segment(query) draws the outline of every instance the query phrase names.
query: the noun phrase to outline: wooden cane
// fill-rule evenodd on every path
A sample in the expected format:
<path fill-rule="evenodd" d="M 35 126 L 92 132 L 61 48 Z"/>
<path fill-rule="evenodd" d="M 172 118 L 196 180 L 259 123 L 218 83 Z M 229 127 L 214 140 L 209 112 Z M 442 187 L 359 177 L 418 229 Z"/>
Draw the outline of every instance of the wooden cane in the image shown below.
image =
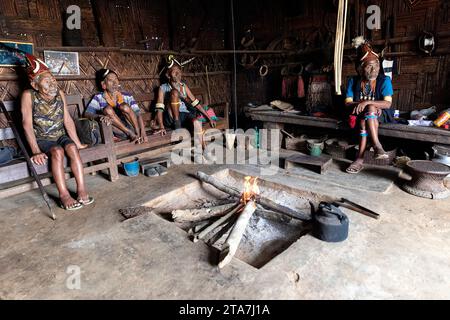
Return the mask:
<path fill-rule="evenodd" d="M 25 158 L 31 173 L 34 178 L 47 205 L 49 209 L 52 220 L 56 220 L 56 216 L 50 204 L 50 200 L 48 196 L 33 165 L 26 149 L 22 141 L 18 131 L 4 104 L 3 101 L 0 101 L 0 106 L 1 110 L 5 115 L 6 119 L 12 130 L 19 146 Z"/>

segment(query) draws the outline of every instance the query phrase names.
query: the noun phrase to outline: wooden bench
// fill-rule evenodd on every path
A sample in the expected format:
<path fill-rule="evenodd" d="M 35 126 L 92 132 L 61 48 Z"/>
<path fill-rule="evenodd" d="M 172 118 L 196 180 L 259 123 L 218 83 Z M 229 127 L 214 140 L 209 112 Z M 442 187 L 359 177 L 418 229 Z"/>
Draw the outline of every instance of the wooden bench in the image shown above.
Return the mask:
<path fill-rule="evenodd" d="M 111 128 L 101 123 L 102 142 L 94 147 L 80 150 L 80 155 L 82 160 L 85 165 L 84 171 L 86 174 L 106 169 L 109 170 L 109 177 L 111 181 L 117 180 L 119 176 L 116 163 L 116 159 Z M 11 162 L 0 166 L 0 197 L 3 197 L 33 189 L 37 187 L 27 165 L 25 159 L 16 159 Z M 82 96 L 76 95 L 74 96 L 66 96 L 69 110 L 72 116 L 76 116 L 76 113 L 84 110 Z M 37 172 L 43 180 L 43 184 L 47 184 L 51 183 L 49 177 L 51 177 L 51 169 L 47 166 L 40 166 L 34 165 Z M 13 114 L 17 112 L 18 108 L 13 101 L 6 101 L 4 104 L 7 110 Z M 10 139 L 15 139 L 13 134 L 8 134 L 3 138 Z M 66 169 L 69 169 L 67 165 L 67 158 L 64 162 Z M 21 128 L 21 125 L 16 124 L 17 129 Z M 22 139 L 27 146 L 26 140 L 23 136 Z M 6 131 L 11 128 L 5 128 Z"/>
<path fill-rule="evenodd" d="M 321 128 L 345 131 L 350 129 L 344 121 L 328 118 L 322 118 L 307 116 L 303 116 L 295 113 L 272 110 L 255 110 L 247 109 L 246 114 L 253 120 L 258 121 L 262 121 L 265 129 L 283 129 L 285 124 L 291 124 L 300 126 Z M 436 143 L 450 145 L 450 131 L 432 127 L 421 127 L 411 126 L 400 124 L 387 123 L 379 125 L 379 135 L 389 137 Z"/>
<path fill-rule="evenodd" d="M 124 161 L 128 160 L 127 156 L 134 153 L 154 155 L 170 151 L 172 144 L 170 134 L 163 137 L 159 136 L 149 136 L 149 142 L 144 144 L 137 145 L 127 141 L 122 141 L 114 144 L 112 127 L 102 123 L 100 125 L 102 137 L 101 143 L 95 146 L 86 149 L 80 150 L 80 156 L 84 165 L 84 173 L 87 174 L 107 169 L 109 172 L 109 179 L 114 182 L 119 178 L 118 168 L 117 165 Z M 37 187 L 24 159 L 16 159 L 11 162 L 0 166 L 0 198 L 34 189 Z M 78 118 L 84 113 L 84 104 L 81 96 L 77 95 L 75 96 L 66 96 L 69 112 L 74 119 Z M 44 185 L 50 184 L 51 170 L 48 166 L 41 166 L 33 165 L 42 180 Z M 9 112 L 13 113 L 19 109 L 14 107 L 14 102 L 10 101 L 4 103 Z M 6 128 L 2 130 L 4 138 L 9 139 L 15 138 L 10 132 L 10 128 Z M 67 164 L 67 158 L 64 163 L 67 172 L 71 172 Z M 22 138 L 26 145 L 26 140 L 23 136 Z M 18 128 L 22 127 L 17 125 Z"/>
<path fill-rule="evenodd" d="M 191 88 L 191 92 L 200 100 L 203 105 L 207 105 L 213 108 L 216 114 L 219 119 L 216 124 L 216 128 L 221 129 L 229 129 L 229 102 L 223 102 L 210 104 L 209 98 L 206 90 L 201 88 Z M 153 110 L 156 103 L 156 99 L 153 93 L 145 93 L 141 94 L 137 94 L 133 96 L 138 104 L 142 111 L 144 111 L 142 115 L 146 126 L 150 127 L 151 120 L 154 120 L 152 116 Z M 209 123 L 204 125 L 205 128 L 210 128 Z"/>
<path fill-rule="evenodd" d="M 152 135 L 149 129 L 148 134 L 149 142 L 141 144 L 134 144 L 127 140 L 114 142 L 113 137 L 112 127 L 101 123 L 100 125 L 102 137 L 102 142 L 96 146 L 80 150 L 80 155 L 84 165 L 85 165 L 84 172 L 86 174 L 104 170 L 109 170 L 109 179 L 114 182 L 119 178 L 118 167 L 121 163 L 136 159 L 144 159 L 157 156 L 171 151 L 180 141 L 172 141 L 170 129 L 166 136 Z M 37 187 L 24 159 L 16 159 L 9 163 L 0 166 L 0 198 L 31 190 Z M 66 98 L 69 112 L 74 120 L 83 116 L 86 104 L 81 95 L 68 95 Z M 224 129 L 228 128 L 228 120 L 229 110 L 228 103 L 219 103 L 210 106 L 216 110 L 219 117 L 217 124 L 217 129 Z M 51 184 L 51 169 L 47 166 L 38 166 L 34 166 L 44 185 Z M 146 102 L 146 110 L 153 102 L 151 94 L 137 95 L 136 101 L 141 105 Z M 4 128 L 0 130 L 0 140 L 13 139 L 15 138 L 10 128 Z M 206 104 L 209 102 L 205 91 L 200 89 L 192 89 L 193 93 Z M 6 101 L 5 105 L 8 111 L 12 113 L 18 110 L 13 101 Z M 64 161 L 66 172 L 70 172 L 70 168 L 67 165 L 67 159 Z M 23 136 L 23 140 L 26 145 L 26 141 Z M 17 125 L 18 129 L 22 126 Z"/>

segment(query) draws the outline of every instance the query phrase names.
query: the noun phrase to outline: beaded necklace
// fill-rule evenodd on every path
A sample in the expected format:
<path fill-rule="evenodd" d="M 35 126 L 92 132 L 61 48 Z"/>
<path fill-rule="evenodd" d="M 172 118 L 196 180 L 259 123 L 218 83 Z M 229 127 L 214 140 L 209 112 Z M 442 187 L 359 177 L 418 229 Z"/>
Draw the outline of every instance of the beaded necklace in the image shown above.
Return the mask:
<path fill-rule="evenodd" d="M 376 80 L 372 80 L 366 81 L 362 80 L 361 83 L 360 100 L 375 100 L 375 94 Z"/>
<path fill-rule="evenodd" d="M 117 101 L 118 102 L 114 103 L 113 99 L 106 90 L 104 93 L 104 97 L 108 104 L 109 105 L 112 107 L 117 107 L 115 106 L 120 105 L 124 102 L 123 95 L 119 92 L 117 92 Z"/>

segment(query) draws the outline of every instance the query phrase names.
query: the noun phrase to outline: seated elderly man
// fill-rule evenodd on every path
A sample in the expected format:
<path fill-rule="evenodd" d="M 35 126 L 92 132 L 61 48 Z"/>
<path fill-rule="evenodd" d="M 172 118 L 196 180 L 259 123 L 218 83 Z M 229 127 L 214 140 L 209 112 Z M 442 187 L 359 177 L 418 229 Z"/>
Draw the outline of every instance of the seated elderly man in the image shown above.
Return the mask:
<path fill-rule="evenodd" d="M 27 72 L 33 90 L 26 90 L 22 96 L 21 104 L 24 132 L 32 153 L 31 161 L 38 165 L 44 165 L 50 156 L 51 170 L 58 190 L 62 208 L 69 210 L 75 210 L 94 201 L 87 193 L 84 180 L 82 162 L 78 151 L 88 146 L 81 143 L 77 135 L 74 123 L 68 111 L 64 93 L 58 89 L 57 83 L 55 78 L 44 63 L 35 57 L 27 54 Z M 63 164 L 64 154 L 69 158 L 71 168 L 77 184 L 77 200 L 73 199 L 67 189 Z"/>
<path fill-rule="evenodd" d="M 346 169 L 346 172 L 353 174 L 360 172 L 363 168 L 364 155 L 367 145 L 367 137 L 369 136 L 375 150 L 375 159 L 386 159 L 388 156 L 378 138 L 378 128 L 380 122 L 393 122 L 393 116 L 392 103 L 393 91 L 391 79 L 384 75 L 380 74 L 380 64 L 378 56 L 372 49 L 368 43 L 364 43 L 359 49 L 357 70 L 360 75 L 350 79 L 347 86 L 347 90 L 345 102 L 346 106 L 352 108 L 352 113 L 359 125 L 360 133 L 359 153 L 356 160 Z"/>
<path fill-rule="evenodd" d="M 124 139 L 128 137 L 133 142 L 140 143 L 149 141 L 146 135 L 144 123 L 138 106 L 132 95 L 119 90 L 120 88 L 119 78 L 115 72 L 109 69 L 102 69 L 96 72 L 97 83 L 103 91 L 94 96 L 88 105 L 85 114 L 86 117 L 92 120 L 99 120 L 109 125 L 113 124 L 113 129 L 114 135 L 118 138 Z"/>
<path fill-rule="evenodd" d="M 160 130 L 156 133 L 166 134 L 165 128 L 169 127 L 173 129 L 177 129 L 183 127 L 188 127 L 191 123 L 197 128 L 196 124 L 201 128 L 200 122 L 208 120 L 213 128 L 215 127 L 217 118 L 214 114 L 212 110 L 202 106 L 192 93 L 188 86 L 182 80 L 182 74 L 181 65 L 176 59 L 170 59 L 167 67 L 167 71 L 166 75 L 170 82 L 161 85 L 158 92 L 156 107 L 157 114 L 156 119 Z M 165 105 L 169 105 L 168 109 Z"/>

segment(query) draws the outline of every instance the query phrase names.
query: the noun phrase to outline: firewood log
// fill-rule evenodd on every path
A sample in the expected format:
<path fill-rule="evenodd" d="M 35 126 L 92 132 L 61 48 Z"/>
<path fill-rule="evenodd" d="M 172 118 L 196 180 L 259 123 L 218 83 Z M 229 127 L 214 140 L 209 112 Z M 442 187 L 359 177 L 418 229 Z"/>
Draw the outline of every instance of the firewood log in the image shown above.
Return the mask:
<path fill-rule="evenodd" d="M 280 212 L 294 218 L 302 220 L 309 220 L 311 219 L 310 215 L 288 207 L 284 206 L 264 197 L 257 197 L 256 202 L 262 206 L 272 210 Z M 224 192 L 230 195 L 235 197 L 240 198 L 241 192 L 234 188 L 226 185 L 213 176 L 208 175 L 204 172 L 198 171 L 196 176 L 203 182 L 210 184 L 215 187 L 219 190 Z"/>
<path fill-rule="evenodd" d="M 172 217 L 175 222 L 195 222 L 205 220 L 214 217 L 221 216 L 225 215 L 228 211 L 236 205 L 234 202 L 230 204 L 226 204 L 218 206 L 208 208 L 192 209 L 176 210 L 172 211 Z"/>
<path fill-rule="evenodd" d="M 235 254 L 239 245 L 249 221 L 256 209 L 256 203 L 253 201 L 249 201 L 246 205 L 244 209 L 236 221 L 234 226 L 222 248 L 221 260 L 218 265 L 221 269 L 230 262 Z"/>
<path fill-rule="evenodd" d="M 193 242 L 198 242 L 199 240 L 204 238 L 207 234 L 227 221 L 243 207 L 243 205 L 241 204 L 237 204 L 236 207 L 227 214 L 219 219 L 209 226 L 207 227 L 194 237 Z"/>

